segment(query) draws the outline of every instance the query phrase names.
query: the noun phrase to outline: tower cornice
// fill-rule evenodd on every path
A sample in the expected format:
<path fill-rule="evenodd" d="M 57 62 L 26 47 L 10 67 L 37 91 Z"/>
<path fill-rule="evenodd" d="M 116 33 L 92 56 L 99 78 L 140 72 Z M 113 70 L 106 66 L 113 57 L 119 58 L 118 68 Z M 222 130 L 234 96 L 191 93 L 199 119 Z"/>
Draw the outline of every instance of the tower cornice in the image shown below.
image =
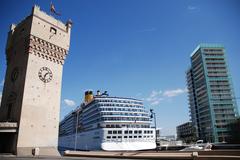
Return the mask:
<path fill-rule="evenodd" d="M 33 35 L 30 35 L 29 40 L 29 45 L 27 45 L 26 52 L 50 61 L 56 63 L 64 65 L 64 61 L 68 53 L 68 50 L 65 49 L 49 42 L 42 39 Z"/>

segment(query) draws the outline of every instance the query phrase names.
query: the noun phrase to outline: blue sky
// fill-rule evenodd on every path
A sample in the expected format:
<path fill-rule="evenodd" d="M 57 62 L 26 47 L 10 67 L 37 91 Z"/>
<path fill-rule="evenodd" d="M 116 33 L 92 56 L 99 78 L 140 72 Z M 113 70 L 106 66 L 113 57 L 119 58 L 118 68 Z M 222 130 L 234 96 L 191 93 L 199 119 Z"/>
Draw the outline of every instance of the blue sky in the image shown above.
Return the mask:
<path fill-rule="evenodd" d="M 158 127 L 162 127 L 162 135 L 175 134 L 175 127 L 180 124 L 189 120 L 188 103 L 187 98 L 185 73 L 190 64 L 190 54 L 199 43 L 218 43 L 223 44 L 226 48 L 229 67 L 235 90 L 236 97 L 240 97 L 240 79 L 239 74 L 240 62 L 240 1 L 236 0 L 125 0 L 81 0 L 77 1 L 63 0 L 51 0 L 55 5 L 56 10 L 61 13 L 60 19 L 64 22 L 69 18 L 73 20 L 73 25 L 70 50 L 64 66 L 62 89 L 61 108 L 61 118 L 82 102 L 85 89 L 108 91 L 113 96 L 133 97 L 134 98 L 143 99 L 147 109 L 152 108 L 156 111 Z M 4 78 L 6 66 L 5 55 L 5 45 L 10 24 L 19 22 L 31 12 L 31 8 L 34 4 L 38 4 L 44 11 L 49 12 L 50 1 L 24 0 L 20 2 L 16 0 L 2 0 L 0 8 L 1 29 L 0 40 L 0 81 L 1 79 L 0 92 L 2 89 L 2 83 Z"/>

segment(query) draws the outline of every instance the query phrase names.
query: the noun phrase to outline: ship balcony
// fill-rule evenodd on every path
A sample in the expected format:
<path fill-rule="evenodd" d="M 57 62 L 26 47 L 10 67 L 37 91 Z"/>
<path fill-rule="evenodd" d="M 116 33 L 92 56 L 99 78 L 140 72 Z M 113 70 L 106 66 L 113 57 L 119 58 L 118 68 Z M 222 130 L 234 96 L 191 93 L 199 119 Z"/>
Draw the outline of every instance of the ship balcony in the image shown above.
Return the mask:
<path fill-rule="evenodd" d="M 102 122 L 107 123 L 121 123 L 136 124 L 150 124 L 153 122 L 149 121 L 140 121 L 136 120 L 138 121 L 124 120 L 105 120 Z"/>

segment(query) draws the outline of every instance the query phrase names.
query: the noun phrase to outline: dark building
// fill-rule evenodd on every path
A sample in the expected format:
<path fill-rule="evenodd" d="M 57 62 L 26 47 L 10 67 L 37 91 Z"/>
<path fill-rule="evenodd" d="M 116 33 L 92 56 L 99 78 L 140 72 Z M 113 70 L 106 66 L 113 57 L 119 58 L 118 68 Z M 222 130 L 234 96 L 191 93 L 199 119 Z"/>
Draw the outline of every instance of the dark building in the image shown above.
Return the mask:
<path fill-rule="evenodd" d="M 187 122 L 185 123 L 180 125 L 176 127 L 177 133 L 177 140 L 181 140 L 186 143 L 196 142 L 197 139 L 195 129 L 193 125 L 192 126 L 192 122 Z"/>

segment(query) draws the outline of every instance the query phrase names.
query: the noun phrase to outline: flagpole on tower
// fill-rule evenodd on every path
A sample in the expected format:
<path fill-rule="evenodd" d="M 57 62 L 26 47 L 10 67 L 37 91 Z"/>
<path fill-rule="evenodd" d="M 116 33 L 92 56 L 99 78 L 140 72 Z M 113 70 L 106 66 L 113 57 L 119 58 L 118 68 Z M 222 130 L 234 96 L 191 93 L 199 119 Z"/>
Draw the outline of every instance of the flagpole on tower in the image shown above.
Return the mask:
<path fill-rule="evenodd" d="M 58 11 L 57 13 L 54 5 L 51 0 L 50 8 L 50 12 L 53 16 L 54 14 L 60 16 L 61 15 Z"/>

